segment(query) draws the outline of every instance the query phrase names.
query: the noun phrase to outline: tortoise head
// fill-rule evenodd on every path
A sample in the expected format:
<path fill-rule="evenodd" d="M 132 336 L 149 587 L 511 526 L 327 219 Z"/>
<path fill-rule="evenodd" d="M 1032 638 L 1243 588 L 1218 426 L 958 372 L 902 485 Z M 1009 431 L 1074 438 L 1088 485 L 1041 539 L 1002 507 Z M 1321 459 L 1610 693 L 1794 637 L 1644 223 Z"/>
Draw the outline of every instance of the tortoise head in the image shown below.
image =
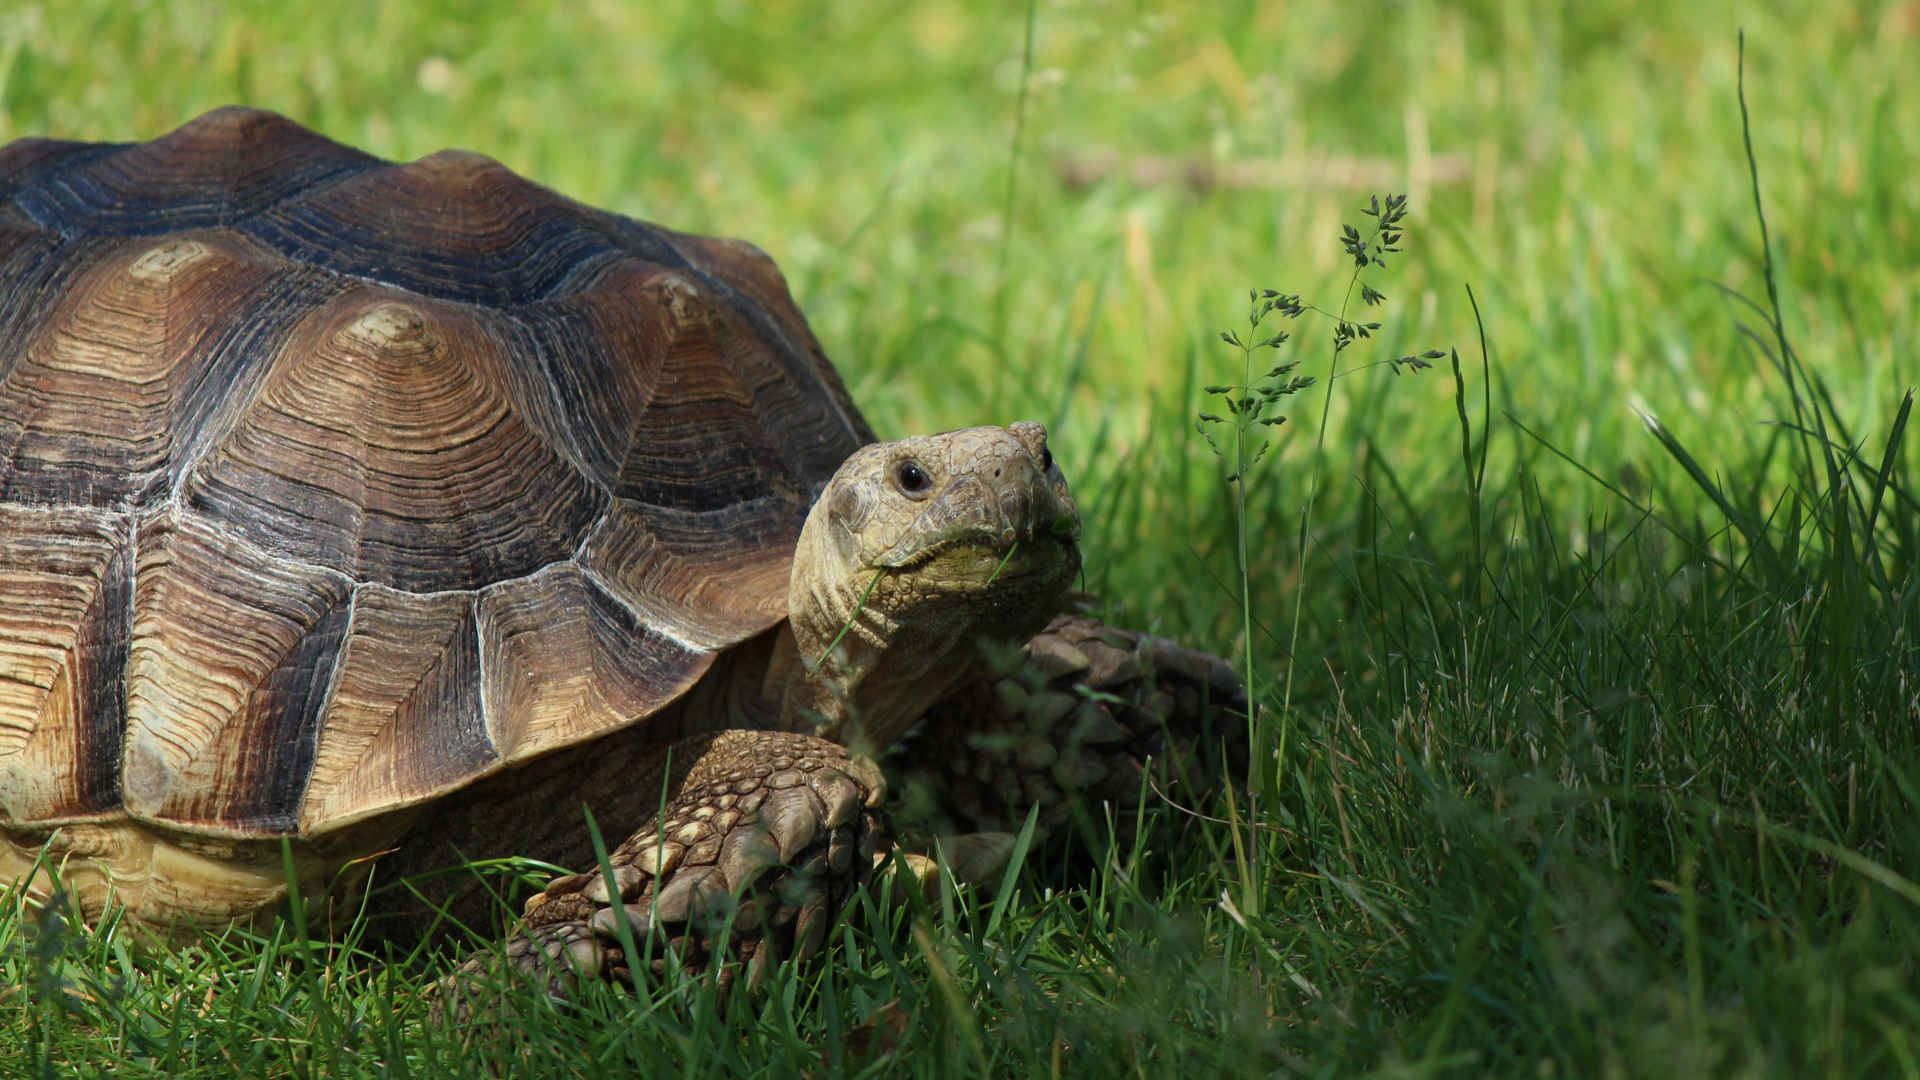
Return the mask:
<path fill-rule="evenodd" d="M 807 727 L 795 709 L 816 715 L 814 731 L 859 741 L 839 727 L 849 716 L 875 745 L 889 742 L 968 671 L 984 642 L 1024 640 L 1060 611 L 1078 567 L 1079 515 L 1039 423 L 1019 422 L 1006 427 L 980 427 L 869 445 L 847 458 L 810 511 L 799 542 L 789 589 L 789 617 L 805 674 L 793 676 L 785 700 L 788 725 Z"/>

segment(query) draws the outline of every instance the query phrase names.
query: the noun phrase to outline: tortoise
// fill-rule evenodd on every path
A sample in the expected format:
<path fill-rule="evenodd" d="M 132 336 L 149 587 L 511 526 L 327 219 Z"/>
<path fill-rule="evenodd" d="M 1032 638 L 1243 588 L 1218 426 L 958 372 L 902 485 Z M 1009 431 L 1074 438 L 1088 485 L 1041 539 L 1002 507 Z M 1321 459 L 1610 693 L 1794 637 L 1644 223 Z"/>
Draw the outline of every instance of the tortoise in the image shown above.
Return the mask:
<path fill-rule="evenodd" d="M 466 859 L 517 854 L 576 869 L 596 863 L 582 813 L 631 835 L 602 874 L 562 875 L 532 899 L 509 956 L 570 959 L 590 973 L 620 972 L 606 945 L 619 910 L 687 943 L 699 917 L 779 878 L 766 903 L 734 911 L 734 934 L 750 963 L 808 950 L 887 844 L 878 754 L 922 724 L 918 768 L 951 819 L 982 831 L 1074 787 L 1137 799 L 1141 758 L 1183 752 L 1210 711 L 1245 702 L 1219 660 L 1071 613 L 1080 518 L 1042 427 L 1030 421 L 878 443 L 766 255 L 748 243 L 689 235 L 582 206 L 473 153 L 448 151 L 400 165 L 345 147 L 270 112 L 225 107 L 143 145 L 20 140 L 0 152 L 0 878 L 163 933 L 275 915 L 288 892 L 283 843 L 303 894 L 355 898 L 367 884 Z M 396 926 L 435 918 L 434 905 L 391 889 Z M 988 664 L 1002 644 L 1024 643 L 1025 675 Z"/>

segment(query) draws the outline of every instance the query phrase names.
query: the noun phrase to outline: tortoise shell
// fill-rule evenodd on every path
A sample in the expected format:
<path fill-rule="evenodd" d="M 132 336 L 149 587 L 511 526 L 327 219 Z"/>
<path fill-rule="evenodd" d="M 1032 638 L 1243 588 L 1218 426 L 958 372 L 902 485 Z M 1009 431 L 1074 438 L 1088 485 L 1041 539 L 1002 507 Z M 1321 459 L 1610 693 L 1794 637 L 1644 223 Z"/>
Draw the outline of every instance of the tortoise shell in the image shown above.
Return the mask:
<path fill-rule="evenodd" d="M 576 204 L 478 155 L 451 151 L 396 165 L 332 142 L 273 114 L 230 107 L 146 144 L 100 145 L 28 139 L 0 149 L 0 824 L 36 826 L 123 818 L 210 837 L 316 835 L 448 792 L 507 765 L 641 721 L 681 695 L 725 649 L 783 620 L 791 552 L 811 500 L 842 460 L 871 436 L 767 256 L 747 244 L 678 233 Z"/>

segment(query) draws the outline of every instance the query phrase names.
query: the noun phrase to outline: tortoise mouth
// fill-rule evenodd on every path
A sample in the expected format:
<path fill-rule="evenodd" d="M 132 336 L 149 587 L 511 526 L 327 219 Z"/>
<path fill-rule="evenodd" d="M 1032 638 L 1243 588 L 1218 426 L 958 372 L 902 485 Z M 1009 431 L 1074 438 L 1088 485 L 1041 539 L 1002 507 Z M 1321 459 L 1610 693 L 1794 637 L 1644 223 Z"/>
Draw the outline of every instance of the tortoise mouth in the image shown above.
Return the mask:
<path fill-rule="evenodd" d="M 1076 542 L 1070 539 L 1044 535 L 1021 540 L 1012 541 L 1003 546 L 988 548 L 998 560 L 994 574 L 990 576 L 989 581 L 1022 580 L 1044 577 L 1070 578 L 1077 572 L 1080 561 Z"/>
<path fill-rule="evenodd" d="M 1008 538 L 981 530 L 957 536 L 918 551 L 908 558 L 880 563 L 878 567 L 902 575 L 936 577 L 947 581 L 972 583 L 978 587 L 998 586 L 1003 583 L 1071 579 L 1080 565 L 1076 536 L 1046 534 Z"/>
<path fill-rule="evenodd" d="M 876 568 L 909 571 L 958 551 L 988 552 L 995 560 L 1034 561 L 1036 553 L 1054 553 L 1038 560 L 1041 565 L 1057 560 L 1063 555 L 1077 563 L 1077 544 L 1080 532 L 1077 517 L 1065 513 L 1037 526 L 994 528 L 984 524 L 957 530 L 933 542 L 902 552 L 900 544 L 882 553 L 870 564 Z"/>

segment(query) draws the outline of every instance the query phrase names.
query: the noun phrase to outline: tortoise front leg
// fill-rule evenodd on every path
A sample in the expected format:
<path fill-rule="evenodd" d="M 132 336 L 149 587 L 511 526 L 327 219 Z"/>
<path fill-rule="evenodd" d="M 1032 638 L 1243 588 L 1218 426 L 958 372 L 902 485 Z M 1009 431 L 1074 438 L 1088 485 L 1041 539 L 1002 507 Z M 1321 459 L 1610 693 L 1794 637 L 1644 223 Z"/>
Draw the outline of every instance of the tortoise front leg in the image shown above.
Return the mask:
<path fill-rule="evenodd" d="M 991 833 L 1018 829 L 1036 804 L 1042 829 L 1067 822 L 1077 801 L 1132 810 L 1156 791 L 1190 804 L 1219 788 L 1223 770 L 1239 778 L 1247 769 L 1247 699 L 1243 684 L 1225 661 L 1152 635 L 1118 628 L 1080 614 L 1060 615 L 1001 669 L 985 671 L 931 711 L 888 768 L 896 778 L 897 821 L 917 834 Z"/>
<path fill-rule="evenodd" d="M 544 980 L 549 995 L 564 1001 L 583 979 L 634 980 L 617 929 L 623 917 L 643 951 L 652 937 L 655 973 L 664 972 L 663 942 L 689 967 L 701 967 L 724 940 L 732 959 L 720 972 L 723 985 L 743 963 L 750 986 L 759 983 L 771 967 L 789 956 L 803 959 L 817 950 L 847 897 L 871 875 L 876 847 L 885 835 L 877 809 L 884 787 L 872 763 L 850 757 L 840 745 L 812 736 L 770 731 L 725 731 L 681 740 L 670 748 L 675 760 L 689 763 L 672 769 L 665 807 L 609 855 L 611 881 L 599 870 L 556 878 L 526 903 L 521 926 L 505 947 L 504 960 L 523 976 Z M 497 982 L 497 954 L 473 959 L 442 984 L 435 1010 L 465 1020 L 490 977 Z"/>

